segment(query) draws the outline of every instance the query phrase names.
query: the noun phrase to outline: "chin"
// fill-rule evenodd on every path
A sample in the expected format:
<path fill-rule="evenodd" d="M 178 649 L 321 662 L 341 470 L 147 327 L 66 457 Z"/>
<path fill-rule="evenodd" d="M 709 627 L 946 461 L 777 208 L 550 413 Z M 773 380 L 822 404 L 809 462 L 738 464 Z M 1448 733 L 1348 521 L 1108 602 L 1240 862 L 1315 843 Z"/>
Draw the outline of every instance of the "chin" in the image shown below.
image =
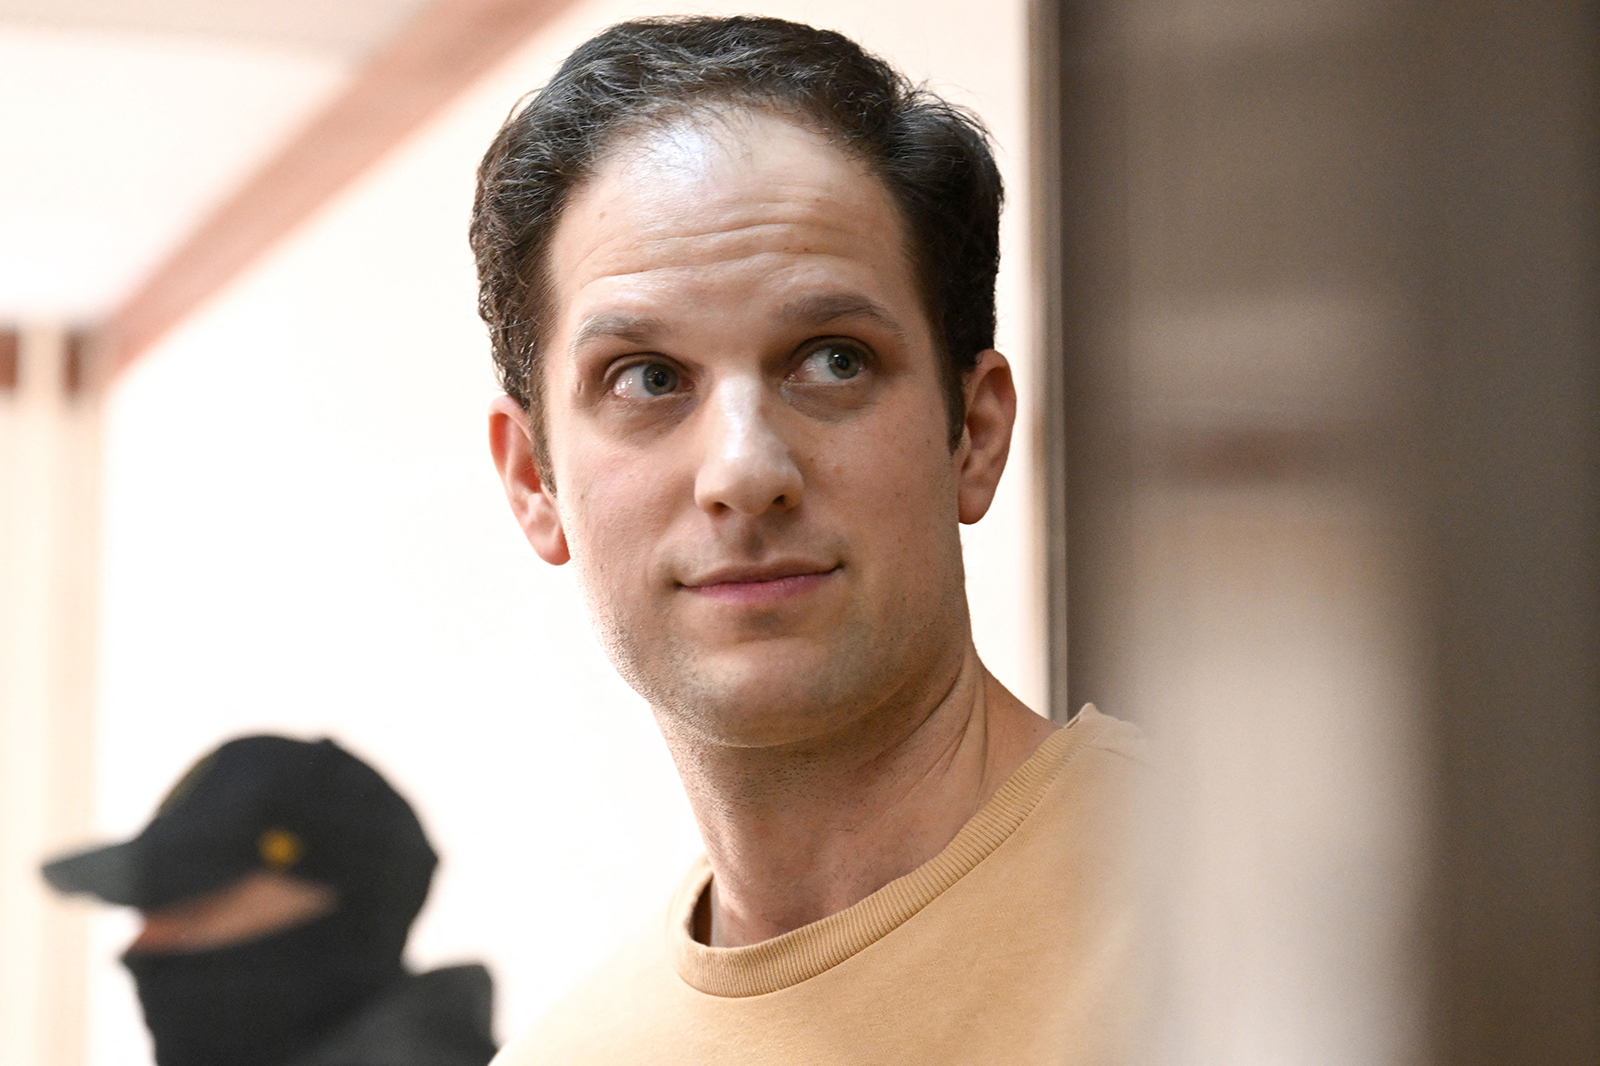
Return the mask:
<path fill-rule="evenodd" d="M 775 747 L 820 739 L 850 724 L 873 704 L 870 666 L 838 648 L 818 648 L 813 642 L 790 640 L 758 642 L 719 652 L 706 653 L 672 664 L 682 669 L 655 670 L 645 684 L 634 686 L 661 716 L 689 728 L 711 742 L 732 747 Z"/>

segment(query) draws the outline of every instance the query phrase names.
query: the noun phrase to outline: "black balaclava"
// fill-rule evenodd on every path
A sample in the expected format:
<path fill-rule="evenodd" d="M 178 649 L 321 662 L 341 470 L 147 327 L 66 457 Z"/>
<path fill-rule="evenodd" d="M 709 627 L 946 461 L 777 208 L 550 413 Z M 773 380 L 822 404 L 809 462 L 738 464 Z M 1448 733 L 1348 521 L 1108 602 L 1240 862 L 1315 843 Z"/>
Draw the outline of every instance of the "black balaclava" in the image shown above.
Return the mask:
<path fill-rule="evenodd" d="M 311 922 L 244 943 L 204 951 L 164 953 L 127 952 L 122 960 L 134 977 L 158 1066 L 279 1066 L 303 1051 L 400 975 L 404 930 L 398 936 L 370 916 L 340 908 Z"/>
<path fill-rule="evenodd" d="M 110 902 L 153 912 L 223 888 L 254 872 L 275 872 L 327 887 L 337 893 L 338 907 L 324 917 L 244 943 L 194 952 L 128 952 L 123 959 L 135 979 L 160 1066 L 282 1066 L 358 1011 L 367 1000 L 402 974 L 401 957 L 409 928 L 427 896 L 437 859 L 411 806 L 371 767 L 330 740 L 307 742 L 269 734 L 232 739 L 204 757 L 181 779 L 140 834 L 131 840 L 65 855 L 44 865 L 43 874 L 61 892 L 88 892 Z"/>

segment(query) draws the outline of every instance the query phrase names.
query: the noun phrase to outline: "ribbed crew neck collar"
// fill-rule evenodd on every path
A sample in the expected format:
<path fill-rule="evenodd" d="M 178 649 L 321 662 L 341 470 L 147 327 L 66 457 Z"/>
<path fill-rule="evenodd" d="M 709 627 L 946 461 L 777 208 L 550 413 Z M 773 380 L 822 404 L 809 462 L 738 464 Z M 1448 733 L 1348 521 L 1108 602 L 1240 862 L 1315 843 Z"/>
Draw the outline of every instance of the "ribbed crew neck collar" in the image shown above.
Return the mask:
<path fill-rule="evenodd" d="M 1076 752 L 1102 730 L 1108 720 L 1089 704 L 1066 727 L 1051 734 L 935 857 L 844 910 L 758 944 L 732 948 L 712 948 L 696 942 L 691 935 L 692 912 L 712 878 L 708 860 L 700 858 L 678 890 L 670 908 L 668 936 L 675 968 L 684 981 L 701 992 L 722 997 L 741 997 L 767 994 L 809 979 L 847 960 L 906 922 L 1001 845 L 1019 827 Z"/>

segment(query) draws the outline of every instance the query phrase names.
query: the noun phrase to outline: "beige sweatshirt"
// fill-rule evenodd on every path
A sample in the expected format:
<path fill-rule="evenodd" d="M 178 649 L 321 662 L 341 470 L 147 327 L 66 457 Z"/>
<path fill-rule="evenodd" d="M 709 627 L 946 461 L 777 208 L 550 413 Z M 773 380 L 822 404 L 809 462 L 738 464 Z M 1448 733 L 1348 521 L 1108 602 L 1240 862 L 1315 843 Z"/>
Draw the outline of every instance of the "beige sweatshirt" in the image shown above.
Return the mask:
<path fill-rule="evenodd" d="M 1014 1066 L 1048 1063 L 1096 1066 L 1130 1061 L 1135 1023 L 1136 929 L 1127 840 L 1128 814 L 1143 755 L 1137 730 L 1089 707 L 1047 739 L 936 857 L 842 912 L 753 946 L 708 948 L 690 938 L 689 917 L 711 877 L 704 859 L 696 865 L 671 902 L 667 923 L 622 951 L 498 1057 L 494 1066 L 646 1066 L 993 1063 Z"/>

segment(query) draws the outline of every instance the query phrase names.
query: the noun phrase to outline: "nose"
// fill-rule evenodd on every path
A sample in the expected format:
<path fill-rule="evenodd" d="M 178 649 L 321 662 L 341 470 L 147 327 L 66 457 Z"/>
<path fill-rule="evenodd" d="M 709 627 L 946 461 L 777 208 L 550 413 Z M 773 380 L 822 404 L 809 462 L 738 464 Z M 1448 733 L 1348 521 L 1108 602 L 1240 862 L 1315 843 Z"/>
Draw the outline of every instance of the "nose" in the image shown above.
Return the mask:
<path fill-rule="evenodd" d="M 771 422 L 763 382 L 749 377 L 721 381 L 703 406 L 705 446 L 695 483 L 696 505 L 711 514 L 731 512 L 757 517 L 771 510 L 790 510 L 799 505 L 803 488 L 801 474 L 789 446 Z"/>

